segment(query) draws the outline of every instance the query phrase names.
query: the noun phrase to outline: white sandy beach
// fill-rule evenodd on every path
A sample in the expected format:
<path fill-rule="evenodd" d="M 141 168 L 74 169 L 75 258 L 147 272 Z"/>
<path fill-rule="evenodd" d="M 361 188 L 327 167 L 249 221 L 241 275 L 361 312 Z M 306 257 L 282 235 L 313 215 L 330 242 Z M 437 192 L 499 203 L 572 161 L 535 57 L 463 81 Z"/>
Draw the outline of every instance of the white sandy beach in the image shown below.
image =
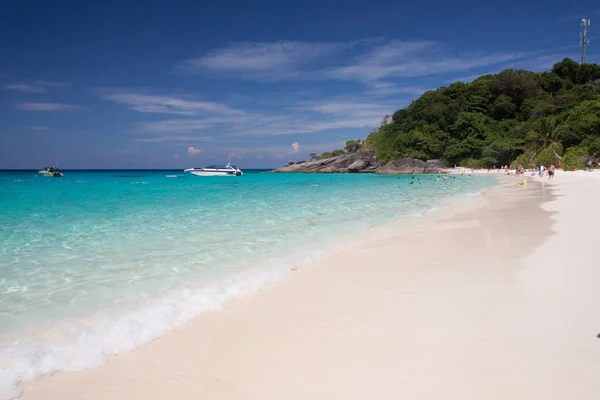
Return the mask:
<path fill-rule="evenodd" d="M 455 204 L 408 223 L 401 221 L 369 231 L 369 240 L 358 247 L 336 253 L 320 263 L 295 271 L 290 279 L 229 303 L 226 309 L 202 314 L 182 328 L 131 353 L 115 356 L 100 368 L 91 371 L 58 373 L 22 385 L 22 399 L 149 399 L 485 399 L 594 399 L 600 395 L 600 292 L 597 237 L 600 227 L 600 172 L 557 172 L 554 181 L 535 179 L 520 187 L 516 176 L 500 177 L 501 184 L 469 202 L 469 206 Z"/>

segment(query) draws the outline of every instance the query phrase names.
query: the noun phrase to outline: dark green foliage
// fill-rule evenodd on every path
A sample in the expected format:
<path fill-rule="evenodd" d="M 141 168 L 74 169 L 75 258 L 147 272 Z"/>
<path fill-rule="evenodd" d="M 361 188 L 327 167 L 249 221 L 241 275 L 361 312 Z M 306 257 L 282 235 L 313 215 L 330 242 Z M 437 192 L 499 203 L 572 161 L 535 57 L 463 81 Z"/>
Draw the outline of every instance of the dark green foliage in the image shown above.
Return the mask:
<path fill-rule="evenodd" d="M 345 144 L 345 148 L 344 148 L 348 153 L 352 153 L 358 151 L 363 145 L 363 140 L 359 139 L 355 140 L 351 140 L 346 142 Z"/>
<path fill-rule="evenodd" d="M 563 158 L 563 168 L 566 170 L 577 169 L 581 169 L 585 168 L 585 162 L 588 156 L 589 152 L 588 148 L 578 146 L 574 146 L 567 149 Z"/>
<path fill-rule="evenodd" d="M 331 152 L 325 152 L 321 154 L 318 158 L 319 159 L 324 159 L 338 156 L 346 154 L 347 153 L 343 150 L 339 149 Z"/>
<path fill-rule="evenodd" d="M 426 93 L 406 107 L 394 113 L 389 124 L 384 125 L 369 135 L 364 145 L 377 151 L 380 160 L 386 161 L 403 157 L 413 157 L 423 159 L 441 159 L 451 165 L 485 166 L 510 164 L 518 160 L 523 165 L 549 161 L 558 162 L 563 153 L 573 146 L 580 146 L 592 155 L 600 155 L 600 66 L 593 64 L 581 65 L 570 59 L 565 59 L 554 65 L 551 72 L 535 73 L 522 70 L 507 70 L 495 75 L 483 76 L 468 84 L 458 82 Z"/>
<path fill-rule="evenodd" d="M 557 157 L 553 151 L 549 149 L 544 149 L 536 155 L 534 164 L 532 164 L 536 166 L 543 165 L 547 167 L 552 165 L 557 166 L 561 160 Z"/>

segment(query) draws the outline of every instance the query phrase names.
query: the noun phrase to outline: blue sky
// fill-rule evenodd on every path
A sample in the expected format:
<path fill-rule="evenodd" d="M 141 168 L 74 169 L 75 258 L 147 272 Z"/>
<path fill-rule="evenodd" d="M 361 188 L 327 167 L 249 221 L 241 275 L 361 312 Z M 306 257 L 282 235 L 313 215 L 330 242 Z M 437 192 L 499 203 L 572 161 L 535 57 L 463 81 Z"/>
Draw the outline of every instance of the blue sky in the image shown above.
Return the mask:
<path fill-rule="evenodd" d="M 600 4 L 596 1 L 506 1 L 500 2 L 431 0 L 420 2 L 378 1 L 217 1 L 43 1 L 3 0 L 0 7 L 0 168 L 38 168 L 55 162 L 63 168 L 179 168 L 231 161 L 245 168 L 271 167 L 343 146 L 344 141 L 365 136 L 378 125 L 383 116 L 405 106 L 425 91 L 459 80 L 469 81 L 480 75 L 512 67 L 543 71 L 564 57 L 579 58 L 579 23 L 582 17 L 600 20 Z M 592 22 L 588 62 L 600 62 L 600 45 Z"/>

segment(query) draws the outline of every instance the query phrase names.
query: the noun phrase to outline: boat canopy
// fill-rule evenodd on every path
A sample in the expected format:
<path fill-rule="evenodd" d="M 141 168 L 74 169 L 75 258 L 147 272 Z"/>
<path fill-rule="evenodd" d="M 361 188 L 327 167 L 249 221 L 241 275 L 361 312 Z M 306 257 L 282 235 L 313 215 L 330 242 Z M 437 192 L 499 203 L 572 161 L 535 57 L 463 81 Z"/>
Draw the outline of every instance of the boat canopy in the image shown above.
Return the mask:
<path fill-rule="evenodd" d="M 229 165 L 210 165 L 206 167 L 203 168 L 209 169 L 226 168 L 231 168 L 231 166 Z"/>

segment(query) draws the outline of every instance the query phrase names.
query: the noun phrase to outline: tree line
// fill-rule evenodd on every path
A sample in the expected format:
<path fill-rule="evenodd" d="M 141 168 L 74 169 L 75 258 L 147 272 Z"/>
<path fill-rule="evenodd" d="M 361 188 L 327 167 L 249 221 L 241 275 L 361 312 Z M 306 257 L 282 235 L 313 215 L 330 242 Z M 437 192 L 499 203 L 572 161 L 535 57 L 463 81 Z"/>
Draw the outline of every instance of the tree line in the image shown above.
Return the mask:
<path fill-rule="evenodd" d="M 521 164 L 526 167 L 542 164 L 546 165 L 562 163 L 564 168 L 581 168 L 589 157 L 600 157 L 600 67 L 596 64 L 580 64 L 567 58 L 554 65 L 551 71 L 538 73 L 521 70 L 506 70 L 500 73 L 482 76 L 470 83 L 459 82 L 425 93 L 407 107 L 396 111 L 390 119 L 386 117 L 379 128 L 372 132 L 364 142 L 359 140 L 346 143 L 346 149 L 312 156 L 316 158 L 324 158 L 355 151 L 363 147 L 375 149 L 381 162 L 406 157 L 422 159 L 440 159 L 447 164 L 471 167 L 484 167 Z"/>

